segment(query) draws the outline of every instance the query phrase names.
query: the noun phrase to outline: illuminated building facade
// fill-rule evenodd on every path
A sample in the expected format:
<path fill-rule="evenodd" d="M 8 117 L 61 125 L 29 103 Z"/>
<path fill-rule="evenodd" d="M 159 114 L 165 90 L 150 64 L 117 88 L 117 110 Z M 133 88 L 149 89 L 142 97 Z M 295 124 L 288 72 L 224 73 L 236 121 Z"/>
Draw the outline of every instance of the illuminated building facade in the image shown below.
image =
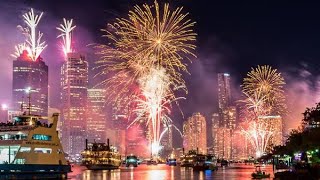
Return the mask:
<path fill-rule="evenodd" d="M 67 59 L 63 64 L 61 68 L 61 83 L 62 91 L 61 91 L 62 109 L 61 110 L 63 122 L 63 143 L 65 151 L 71 156 L 80 154 L 80 153 L 84 148 L 85 145 L 84 140 L 86 138 L 87 116 L 86 111 L 87 113 L 88 77 L 88 63 L 83 55 L 76 53 L 68 53 Z"/>
<path fill-rule="evenodd" d="M 217 158 L 219 153 L 218 154 L 219 149 L 218 142 L 220 137 L 218 135 L 218 131 L 220 127 L 219 122 L 220 124 L 220 118 L 218 113 L 213 113 L 212 118 L 212 132 L 213 148 L 213 153 Z"/>
<path fill-rule="evenodd" d="M 195 113 L 190 117 L 189 117 L 187 121 L 184 122 L 183 127 L 183 146 L 186 152 L 190 151 L 191 150 L 198 150 L 200 154 L 201 153 L 207 154 L 207 140 L 206 125 L 206 121 L 204 116 L 199 113 Z"/>
<path fill-rule="evenodd" d="M 130 144 L 127 137 L 127 130 L 129 115 L 130 115 L 129 111 L 129 107 L 120 103 L 121 102 L 116 102 L 113 107 L 112 110 L 111 124 L 110 122 L 111 127 L 110 127 L 114 132 L 117 138 L 115 138 L 114 145 L 116 146 L 120 153 L 125 154 L 127 150 L 128 144 L 129 143 Z"/>
<path fill-rule="evenodd" d="M 236 107 L 232 105 L 233 103 L 231 97 L 231 83 L 230 74 L 226 73 L 218 73 L 218 105 L 219 109 L 218 113 L 214 113 L 212 119 L 212 127 L 213 147 L 213 151 L 216 157 L 222 159 L 232 159 L 233 132 L 236 128 L 237 115 L 237 111 Z"/>
<path fill-rule="evenodd" d="M 226 127 L 232 129 L 234 129 L 236 124 L 236 110 L 235 106 L 232 106 L 231 95 L 230 78 L 230 74 L 226 73 L 219 73 L 218 76 L 218 102 L 219 110 L 220 122 L 220 126 Z"/>
<path fill-rule="evenodd" d="M 149 143 L 146 139 L 145 136 L 145 127 L 139 124 L 137 124 L 130 126 L 131 127 L 126 130 L 126 153 L 129 154 L 134 154 L 140 157 L 146 158 L 150 158 L 151 150 Z"/>
<path fill-rule="evenodd" d="M 12 93 L 13 97 L 12 101 L 13 109 L 16 110 L 20 110 L 22 109 L 28 113 L 29 109 L 29 96 L 30 98 L 30 113 L 35 115 L 48 116 L 48 67 L 40 56 L 36 61 L 32 61 L 25 50 L 21 55 L 17 60 L 13 61 L 13 82 Z M 29 88 L 29 92 L 25 91 Z"/>
<path fill-rule="evenodd" d="M 117 130 L 110 128 L 108 128 L 104 131 L 106 131 L 106 139 L 110 138 L 110 143 L 114 145 L 121 155 L 124 157 L 127 155 L 125 147 L 125 143 L 126 141 L 125 137 L 126 133 L 125 130 Z"/>
<path fill-rule="evenodd" d="M 229 128 L 221 127 L 220 128 L 216 128 L 214 132 L 214 155 L 219 159 L 227 159 L 227 160 L 231 159 L 232 155 L 231 151 L 232 149 L 232 139 L 231 131 Z"/>
<path fill-rule="evenodd" d="M 88 101 L 87 122 L 87 126 L 88 138 L 89 142 L 93 142 L 94 140 L 97 142 L 106 142 L 105 134 L 106 128 L 106 114 L 105 103 L 106 105 L 105 98 L 105 90 L 103 89 L 88 89 Z"/>
<path fill-rule="evenodd" d="M 230 78 L 230 74 L 226 73 L 218 73 L 218 98 L 219 114 L 221 119 L 223 116 L 223 112 L 227 107 L 231 105 L 231 95 Z"/>
<path fill-rule="evenodd" d="M 249 156 L 250 157 L 254 157 L 254 153 L 253 148 L 249 140 L 241 130 L 242 129 L 238 129 L 232 132 L 232 148 L 231 153 L 232 151 L 232 157 L 230 157 L 234 160 L 247 160 Z"/>
<path fill-rule="evenodd" d="M 0 123 L 6 123 L 8 120 L 8 109 L 7 105 L 3 104 L 2 104 L 0 108 Z"/>
<path fill-rule="evenodd" d="M 222 124 L 221 122 L 221 124 L 225 127 L 230 129 L 233 130 L 236 128 L 236 121 L 237 115 L 237 111 L 235 106 L 229 106 L 227 107 L 223 110 Z"/>

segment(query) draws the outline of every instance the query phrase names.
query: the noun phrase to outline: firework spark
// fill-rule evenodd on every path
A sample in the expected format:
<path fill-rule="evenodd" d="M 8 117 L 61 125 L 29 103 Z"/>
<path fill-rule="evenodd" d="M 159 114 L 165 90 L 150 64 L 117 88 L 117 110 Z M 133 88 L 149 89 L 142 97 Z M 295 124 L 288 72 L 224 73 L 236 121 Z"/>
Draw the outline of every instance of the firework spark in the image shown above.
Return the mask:
<path fill-rule="evenodd" d="M 67 55 L 67 53 L 71 53 L 73 51 L 71 46 L 72 40 L 71 32 L 77 27 L 72 25 L 73 21 L 72 19 L 70 20 L 66 20 L 64 17 L 63 19 L 63 24 L 60 24 L 60 26 L 55 28 L 60 31 L 61 31 L 61 34 L 57 36 L 57 38 L 61 37 L 62 39 L 62 48 L 65 55 L 66 57 Z"/>
<path fill-rule="evenodd" d="M 141 7 L 136 5 L 133 10 L 129 12 L 129 18 L 118 18 L 115 23 L 108 25 L 108 29 L 102 30 L 107 34 L 103 35 L 110 40 L 110 45 L 97 45 L 98 53 L 103 57 L 97 63 L 101 69 L 99 75 L 105 75 L 113 72 L 113 76 L 101 82 L 100 85 L 105 85 L 110 93 L 108 99 L 112 99 L 117 102 L 128 99 L 136 105 L 135 111 L 137 116 L 131 124 L 145 119 L 151 130 L 151 147 L 158 152 L 160 133 L 160 127 L 161 123 L 170 123 L 168 116 L 170 109 L 171 103 L 179 99 L 174 97 L 174 92 L 181 89 L 187 92 L 181 72 L 187 72 L 187 65 L 184 61 L 196 56 L 192 53 L 196 46 L 192 43 L 196 40 L 196 35 L 193 31 L 194 22 L 187 18 L 187 14 L 182 14 L 182 7 L 178 8 L 173 11 L 169 10 L 169 4 L 165 4 L 162 11 L 156 0 L 153 6 L 145 4 Z"/>
<path fill-rule="evenodd" d="M 19 44 L 15 46 L 15 50 L 14 54 L 11 54 L 12 57 L 17 58 L 21 56 L 22 53 L 23 55 L 23 51 L 31 52 L 29 51 L 31 51 L 27 45 L 25 44 L 27 43 L 23 43 Z"/>
<path fill-rule="evenodd" d="M 258 66 L 256 69 L 252 68 L 252 70 L 248 73 L 246 78 L 244 78 L 242 88 L 243 86 L 243 92 L 249 96 L 254 96 L 256 93 L 256 91 L 260 91 L 261 95 L 265 97 L 264 104 L 269 106 L 273 108 L 272 110 L 276 113 L 280 113 L 286 109 L 284 102 L 285 100 L 283 86 L 286 83 L 281 75 L 281 73 L 277 72 L 277 69 L 272 69 L 272 67 L 268 65 L 263 65 L 265 66 Z"/>
<path fill-rule="evenodd" d="M 25 50 L 29 51 L 28 52 L 29 57 L 34 61 L 36 61 L 42 52 L 47 46 L 45 41 L 42 42 L 41 39 L 43 35 L 44 34 L 39 31 L 37 36 L 36 32 L 36 28 L 43 14 L 43 12 L 40 13 L 40 15 L 35 15 L 35 14 L 32 8 L 30 11 L 31 12 L 26 13 L 23 15 L 24 21 L 27 25 L 29 27 L 25 28 L 20 27 L 22 26 L 18 26 L 22 31 L 22 33 L 27 37 L 26 42 L 27 46 Z"/>
<path fill-rule="evenodd" d="M 160 135 L 161 128 L 161 124 L 167 125 L 172 124 L 172 121 L 168 115 L 171 111 L 171 104 L 179 100 L 180 99 L 184 99 L 184 97 L 176 97 L 171 90 L 170 86 L 174 86 L 177 84 L 174 84 L 170 81 L 168 76 L 163 68 L 159 70 L 152 68 L 149 74 L 140 78 L 138 81 L 141 88 L 141 97 L 136 97 L 137 106 L 134 111 L 139 116 L 133 120 L 129 127 L 135 123 L 141 121 L 145 121 L 151 133 L 150 141 L 152 142 L 152 150 L 155 155 L 159 149 L 160 145 L 161 133 Z M 184 87 L 175 87 L 174 90 Z"/>
<path fill-rule="evenodd" d="M 249 128 L 246 130 L 242 130 L 248 140 L 250 141 L 254 148 L 256 152 L 256 157 L 259 157 L 263 155 L 266 151 L 270 139 L 273 134 L 273 129 L 269 128 L 270 126 L 266 123 L 263 121 L 253 121 L 249 122 Z"/>
<path fill-rule="evenodd" d="M 246 107 L 246 110 L 253 113 L 255 117 L 257 117 L 269 114 L 272 108 L 265 103 L 267 99 L 266 96 L 261 93 L 261 90 L 256 90 L 251 96 L 245 93 L 244 92 L 245 98 L 245 100 L 241 100 L 240 102 L 244 103 Z"/>

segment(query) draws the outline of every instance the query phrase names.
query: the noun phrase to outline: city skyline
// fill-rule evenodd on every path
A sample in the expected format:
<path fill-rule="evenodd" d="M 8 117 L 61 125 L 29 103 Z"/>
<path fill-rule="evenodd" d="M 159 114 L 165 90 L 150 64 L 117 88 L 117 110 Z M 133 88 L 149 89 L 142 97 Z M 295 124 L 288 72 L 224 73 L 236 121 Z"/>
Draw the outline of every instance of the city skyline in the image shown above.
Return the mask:
<path fill-rule="evenodd" d="M 129 0 L 54 0 L 11 0 L 0 4 L 0 179 L 20 178 L 89 179 L 211 179 L 222 178 L 231 179 L 268 178 L 281 179 L 290 178 L 316 179 L 320 177 L 320 67 L 318 50 L 320 46 L 319 2 L 315 3 L 238 1 L 234 2 L 217 1 Z"/>
<path fill-rule="evenodd" d="M 240 80 L 254 63 L 248 63 L 247 67 L 240 70 L 236 70 L 230 65 L 221 65 L 218 54 L 222 54 L 224 59 L 226 58 L 222 51 L 217 54 L 213 53 L 209 58 L 207 53 L 202 52 L 211 47 L 206 43 L 199 43 L 204 42 L 203 38 L 202 29 L 199 33 L 200 40 L 197 43 L 199 47 L 197 49 L 199 56 L 199 60 L 194 61 L 190 69 L 192 76 L 185 75 L 189 92 L 187 99 L 180 102 L 181 109 L 186 117 L 197 111 L 203 113 L 209 120 L 212 113 L 216 112 L 218 105 L 217 101 L 218 95 L 216 88 L 216 80 L 217 73 L 228 73 L 236 78 L 231 85 L 231 89 L 235 92 L 235 97 L 239 97 L 239 91 Z M 294 110 L 295 117 L 284 118 L 285 124 L 285 130 L 297 127 L 301 118 L 299 118 L 305 107 L 314 103 L 316 98 L 309 98 L 309 94 L 315 91 L 313 85 L 313 78 L 309 76 L 315 71 L 306 63 L 302 61 L 284 71 L 285 76 L 288 81 L 288 91 L 290 104 L 296 99 L 296 95 L 302 91 L 306 98 L 302 103 L 296 106 L 301 110 Z M 56 99 L 60 96 L 56 88 L 59 83 L 57 76 L 63 58 L 59 46 L 57 45 L 59 41 L 52 34 L 57 34 L 47 28 L 44 28 L 46 23 L 42 22 L 39 25 L 40 30 L 45 34 L 44 38 L 49 43 L 50 53 L 48 49 L 44 50 L 43 55 L 44 60 L 51 70 L 49 73 L 49 102 L 53 108 L 58 106 Z M 75 46 L 82 51 L 88 52 L 89 57 L 88 59 L 92 66 L 95 58 L 90 49 L 86 45 L 94 42 L 102 34 L 96 35 L 91 34 L 93 27 L 89 26 L 84 26 L 88 21 L 87 19 L 82 21 L 78 16 L 74 21 L 80 24 L 75 32 Z M 57 26 L 61 20 L 62 15 L 72 18 L 76 15 L 61 11 L 61 14 L 51 15 L 49 10 L 41 17 L 51 21 L 50 26 Z M 171 113 L 175 120 L 177 126 L 181 129 L 185 118 L 181 116 L 180 112 L 175 112 Z M 16 29 L 16 24 L 21 24 L 21 17 L 17 12 L 12 24 L 3 19 L 0 22 L 5 22 L 10 25 L 6 28 Z M 0 97 L 1 103 L 8 103 L 11 92 L 8 88 L 2 91 L 6 94 Z M 38 2 L 30 3 L 36 8 L 35 11 L 40 12 L 42 9 L 47 10 L 49 6 Z M 298 79 L 302 77 L 306 77 L 310 79 L 311 83 L 303 83 Z M 22 38 L 18 36 L 19 32 L 14 32 L 13 38 L 20 42 Z M 12 53 L 7 46 L 4 53 L 8 55 L 7 59 L 13 59 L 8 57 Z M 120 6 L 116 8 L 119 13 L 125 12 L 125 7 Z M 12 2 L 12 4 L 23 9 L 25 6 L 17 2 Z M 9 76 L 4 82 L 10 85 Z M 294 76 L 288 76 L 293 72 L 299 72 Z M 199 28 L 203 26 L 203 21 L 200 22 Z M 101 20 L 100 25 L 94 25 L 99 26 L 105 23 Z M 296 7 L 293 4 L 289 9 Z M 107 18 L 110 23 L 112 18 L 108 18 Z M 10 4 L 1 6 L 4 8 Z M 184 6 L 189 7 L 188 3 Z M 190 11 L 192 16 L 193 10 Z M 7 74 L 6 71 L 1 73 Z M 219 5 L 225 6 L 223 3 Z M 211 66 L 207 66 L 208 62 Z M 225 28 L 228 26 L 222 26 Z M 7 77 L 5 74 L 3 77 Z M 289 120 L 290 124 L 287 123 Z"/>

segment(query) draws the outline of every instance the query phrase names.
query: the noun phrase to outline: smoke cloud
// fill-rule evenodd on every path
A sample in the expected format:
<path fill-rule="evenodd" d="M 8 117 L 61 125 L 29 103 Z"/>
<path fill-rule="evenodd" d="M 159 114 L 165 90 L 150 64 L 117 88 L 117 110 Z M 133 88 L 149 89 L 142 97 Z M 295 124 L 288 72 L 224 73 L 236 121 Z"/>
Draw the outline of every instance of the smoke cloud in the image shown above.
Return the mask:
<path fill-rule="evenodd" d="M 283 75 L 287 84 L 286 83 L 285 89 L 287 97 L 288 114 L 284 119 L 284 128 L 286 133 L 289 133 L 292 129 L 296 129 L 300 124 L 301 126 L 301 121 L 303 117 L 302 113 L 306 110 L 307 107 L 313 107 L 316 103 L 320 102 L 320 76 L 315 73 L 314 65 L 309 64 L 305 62 L 301 62 L 297 67 L 292 67 L 285 70 L 284 71 Z"/>

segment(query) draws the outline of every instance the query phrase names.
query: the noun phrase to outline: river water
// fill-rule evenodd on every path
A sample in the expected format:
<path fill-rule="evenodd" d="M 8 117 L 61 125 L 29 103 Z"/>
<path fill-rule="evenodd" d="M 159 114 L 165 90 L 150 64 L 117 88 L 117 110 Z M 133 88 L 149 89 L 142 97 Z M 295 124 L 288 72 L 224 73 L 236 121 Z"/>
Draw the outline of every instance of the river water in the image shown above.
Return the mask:
<path fill-rule="evenodd" d="M 147 166 L 143 164 L 135 168 L 131 167 L 129 168 L 123 167 L 119 168 L 121 169 L 108 171 L 109 170 L 96 171 L 88 170 L 82 166 L 76 166 L 72 167 L 72 172 L 68 174 L 68 178 L 74 180 L 103 180 L 112 179 L 116 180 L 120 179 L 129 180 L 178 180 L 180 179 L 185 180 L 199 179 L 200 180 L 204 179 L 225 180 L 246 180 L 251 179 L 251 174 L 255 169 L 253 165 L 238 164 L 234 164 L 228 167 L 222 168 L 220 167 L 218 171 L 193 171 L 192 168 L 188 168 L 177 166 L 168 166 L 164 164 L 152 165 Z M 271 174 L 271 178 L 273 175 L 272 166 L 262 166 L 261 169 Z"/>

